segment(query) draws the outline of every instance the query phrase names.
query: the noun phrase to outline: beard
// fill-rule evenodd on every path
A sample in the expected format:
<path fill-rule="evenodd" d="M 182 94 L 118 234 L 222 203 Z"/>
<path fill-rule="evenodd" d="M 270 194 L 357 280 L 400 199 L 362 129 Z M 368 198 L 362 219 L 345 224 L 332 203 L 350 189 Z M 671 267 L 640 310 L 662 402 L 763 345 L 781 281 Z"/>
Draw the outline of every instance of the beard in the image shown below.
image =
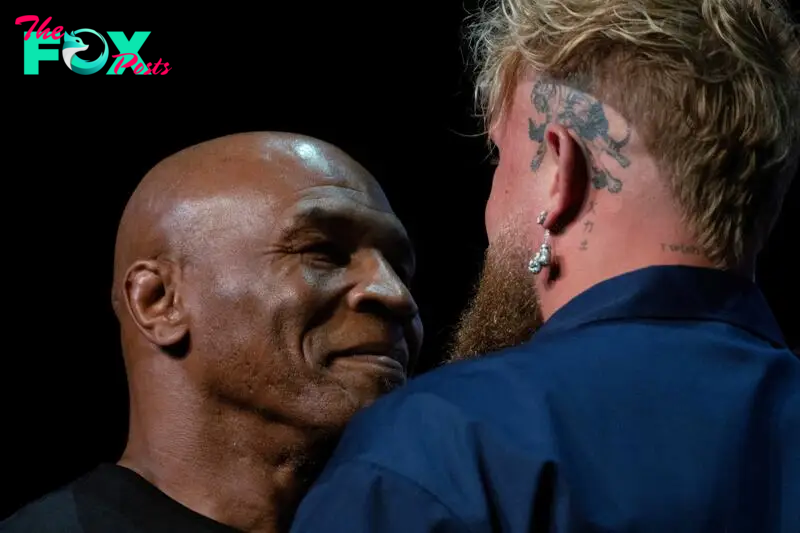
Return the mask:
<path fill-rule="evenodd" d="M 530 253 L 523 244 L 521 233 L 513 231 L 505 231 L 486 251 L 483 269 L 470 301 L 460 318 L 451 345 L 447 362 L 474 358 L 526 342 L 543 323 L 538 297 L 532 274 L 527 268 Z"/>

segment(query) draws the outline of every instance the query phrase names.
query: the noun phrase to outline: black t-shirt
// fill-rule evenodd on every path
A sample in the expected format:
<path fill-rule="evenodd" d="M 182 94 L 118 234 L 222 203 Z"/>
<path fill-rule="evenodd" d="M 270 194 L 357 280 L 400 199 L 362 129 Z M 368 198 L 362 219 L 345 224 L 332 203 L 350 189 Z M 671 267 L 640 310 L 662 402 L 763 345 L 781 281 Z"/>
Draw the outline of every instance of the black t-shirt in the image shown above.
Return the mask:
<path fill-rule="evenodd" d="M 76 481 L 24 507 L 6 520 L 0 523 L 0 533 L 179 533 L 183 532 L 204 533 L 237 533 L 237 530 L 214 521 L 191 510 L 170 498 L 133 471 L 116 465 L 102 465 Z"/>

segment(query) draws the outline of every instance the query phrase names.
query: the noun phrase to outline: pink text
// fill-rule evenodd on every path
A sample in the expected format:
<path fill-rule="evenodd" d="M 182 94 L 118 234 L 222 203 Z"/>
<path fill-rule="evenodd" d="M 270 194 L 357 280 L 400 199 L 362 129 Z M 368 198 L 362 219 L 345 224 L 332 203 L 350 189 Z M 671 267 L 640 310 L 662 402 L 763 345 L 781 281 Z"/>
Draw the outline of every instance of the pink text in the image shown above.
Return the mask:
<path fill-rule="evenodd" d="M 53 17 L 49 17 L 43 21 L 36 33 L 36 37 L 44 39 L 51 38 L 57 40 L 63 35 L 64 29 L 61 25 L 51 30 L 47 26 Z M 34 15 L 19 16 L 15 22 L 16 25 L 20 25 L 25 22 L 32 22 L 31 26 L 25 35 L 23 40 L 27 41 L 38 23 L 39 23 L 39 17 Z"/>
<path fill-rule="evenodd" d="M 126 53 L 124 54 L 118 54 L 111 56 L 114 58 L 125 56 L 132 56 L 126 63 L 125 59 L 118 61 L 114 69 L 115 74 L 119 74 L 119 68 L 129 68 L 134 66 L 139 60 L 138 54 L 132 53 Z M 148 69 L 144 73 L 145 75 L 158 74 L 164 75 L 171 70 L 167 61 L 162 65 L 160 57 L 154 68 L 151 63 L 147 63 L 146 68 Z M 145 67 L 143 64 L 138 64 L 134 70 L 134 74 L 140 74 Z M 163 66 L 163 70 L 159 72 L 158 68 Z"/>

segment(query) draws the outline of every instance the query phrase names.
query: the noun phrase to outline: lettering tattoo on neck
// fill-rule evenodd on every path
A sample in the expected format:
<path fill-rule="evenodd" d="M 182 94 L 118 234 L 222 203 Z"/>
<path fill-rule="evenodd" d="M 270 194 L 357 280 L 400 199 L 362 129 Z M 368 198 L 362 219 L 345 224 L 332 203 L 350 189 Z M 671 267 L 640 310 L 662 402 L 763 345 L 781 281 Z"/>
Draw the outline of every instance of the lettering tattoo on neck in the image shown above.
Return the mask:
<path fill-rule="evenodd" d="M 583 234 L 591 233 L 594 227 L 594 220 L 585 220 L 583 223 Z M 584 239 L 580 243 L 579 249 L 582 251 L 588 250 L 588 239 L 584 234 Z"/>
<path fill-rule="evenodd" d="M 545 115 L 545 121 L 539 124 L 529 117 L 529 139 L 539 143 L 537 152 L 531 164 L 531 169 L 535 171 L 539 168 L 547 149 L 544 134 L 548 124 L 555 122 L 563 125 L 575 132 L 587 148 L 593 148 L 595 152 L 602 152 L 608 154 L 623 168 L 630 166 L 630 160 L 620 152 L 629 143 L 631 135 L 631 125 L 626 123 L 626 136 L 620 140 L 613 139 L 609 132 L 609 123 L 603 108 L 603 104 L 586 94 L 562 85 L 539 79 L 533 87 L 531 98 L 533 105 L 538 112 Z M 602 167 L 591 157 L 591 181 L 594 188 L 598 190 L 606 189 L 615 194 L 621 191 L 623 183 L 606 168 Z"/>
<path fill-rule="evenodd" d="M 666 251 L 688 255 L 702 256 L 703 254 L 702 250 L 697 246 L 693 245 L 677 244 L 668 244 L 662 243 L 661 245 L 662 251 Z"/>

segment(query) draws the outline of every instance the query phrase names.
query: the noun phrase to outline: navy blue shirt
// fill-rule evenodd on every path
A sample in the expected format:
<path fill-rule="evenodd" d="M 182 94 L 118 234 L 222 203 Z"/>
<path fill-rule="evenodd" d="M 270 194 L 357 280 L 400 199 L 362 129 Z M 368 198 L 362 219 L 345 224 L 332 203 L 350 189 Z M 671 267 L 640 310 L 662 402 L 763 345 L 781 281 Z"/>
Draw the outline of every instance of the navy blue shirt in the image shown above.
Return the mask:
<path fill-rule="evenodd" d="M 760 291 L 748 280 L 710 269 L 671 266 L 646 268 L 602 282 L 573 299 L 550 318 L 529 343 L 477 360 L 453 364 L 421 376 L 358 414 L 347 429 L 331 462 L 300 506 L 292 531 L 296 533 L 495 532 L 800 533 L 800 361 L 790 352 Z"/>

